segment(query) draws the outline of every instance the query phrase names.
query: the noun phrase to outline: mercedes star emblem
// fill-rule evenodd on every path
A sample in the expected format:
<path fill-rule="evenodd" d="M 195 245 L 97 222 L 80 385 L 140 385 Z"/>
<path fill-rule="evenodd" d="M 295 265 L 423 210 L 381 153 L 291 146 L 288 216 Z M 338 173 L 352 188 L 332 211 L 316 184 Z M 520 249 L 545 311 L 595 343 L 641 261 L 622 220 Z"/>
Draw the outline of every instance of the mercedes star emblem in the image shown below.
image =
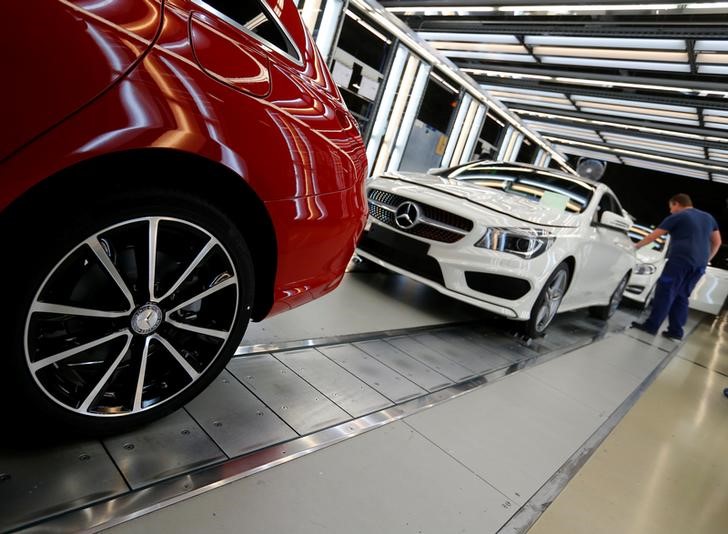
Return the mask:
<path fill-rule="evenodd" d="M 413 228 L 418 222 L 420 215 L 420 209 L 416 204 L 410 201 L 407 201 L 400 204 L 397 208 L 395 214 L 395 222 L 398 227 L 405 230 Z"/>

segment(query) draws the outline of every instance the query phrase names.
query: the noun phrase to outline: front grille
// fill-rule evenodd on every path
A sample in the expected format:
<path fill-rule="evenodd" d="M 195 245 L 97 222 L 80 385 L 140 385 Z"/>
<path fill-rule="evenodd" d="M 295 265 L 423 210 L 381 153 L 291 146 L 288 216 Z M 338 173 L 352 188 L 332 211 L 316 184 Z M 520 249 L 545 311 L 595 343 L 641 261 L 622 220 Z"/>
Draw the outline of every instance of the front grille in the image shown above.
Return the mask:
<path fill-rule="evenodd" d="M 429 205 L 415 202 L 420 209 L 424 217 L 439 225 L 435 225 L 427 222 L 422 222 L 409 229 L 400 228 L 395 222 L 395 210 L 401 204 L 410 199 L 384 191 L 375 189 L 370 189 L 368 194 L 370 215 L 379 221 L 403 232 L 427 239 L 447 243 L 455 243 L 464 237 L 463 233 L 447 229 L 440 226 L 441 225 L 465 232 L 469 232 L 473 227 L 473 222 L 463 217 Z"/>
<path fill-rule="evenodd" d="M 430 245 L 425 243 L 394 232 L 384 227 L 374 225 L 369 232 L 364 232 L 357 246 L 361 250 L 369 253 L 386 262 L 433 281 L 444 286 L 444 280 L 441 268 L 436 259 L 428 255 Z"/>

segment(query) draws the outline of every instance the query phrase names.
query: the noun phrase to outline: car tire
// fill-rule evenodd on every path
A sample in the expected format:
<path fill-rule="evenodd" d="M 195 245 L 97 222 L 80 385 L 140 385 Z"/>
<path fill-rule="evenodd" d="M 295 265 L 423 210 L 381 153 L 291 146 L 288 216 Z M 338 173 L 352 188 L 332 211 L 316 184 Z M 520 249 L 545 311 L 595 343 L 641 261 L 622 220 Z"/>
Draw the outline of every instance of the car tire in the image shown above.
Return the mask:
<path fill-rule="evenodd" d="M 3 262 L 3 279 L 9 286 L 4 332 L 0 340 L 3 358 L 0 364 L 13 414 L 32 427 L 49 424 L 76 433 L 99 436 L 123 432 L 173 412 L 195 397 L 221 372 L 239 344 L 249 322 L 254 292 L 254 268 L 244 237 L 226 215 L 209 202 L 186 192 L 150 189 L 143 191 L 82 194 L 84 199 L 60 198 L 26 209 L 12 224 L 33 219 L 37 229 L 20 238 L 5 224 L 2 232 L 9 236 L 11 263 Z"/>
<path fill-rule="evenodd" d="M 608 304 L 604 306 L 594 306 L 589 309 L 589 312 L 592 317 L 605 321 L 612 317 L 621 303 L 630 276 L 628 272 L 620 281 L 611 296 Z"/>
<path fill-rule="evenodd" d="M 525 324 L 525 334 L 530 338 L 534 338 L 543 336 L 546 330 L 553 320 L 556 314 L 566 292 L 571 274 L 569 266 L 565 263 L 561 263 L 553 272 L 544 285 L 532 308 L 529 320 Z"/>

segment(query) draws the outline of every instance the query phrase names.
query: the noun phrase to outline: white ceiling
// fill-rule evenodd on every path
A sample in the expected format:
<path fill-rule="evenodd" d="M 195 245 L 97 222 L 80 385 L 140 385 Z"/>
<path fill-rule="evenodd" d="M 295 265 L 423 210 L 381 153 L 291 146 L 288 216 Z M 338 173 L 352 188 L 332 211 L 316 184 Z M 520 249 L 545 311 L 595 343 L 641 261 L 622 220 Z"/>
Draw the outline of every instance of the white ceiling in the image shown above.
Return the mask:
<path fill-rule="evenodd" d="M 726 183 L 728 175 L 728 2 L 697 2 L 682 4 L 646 2 L 639 4 L 611 1 L 596 5 L 580 5 L 572 0 L 555 4 L 539 0 L 523 1 L 518 5 L 472 0 L 389 0 L 381 3 L 476 80 L 487 93 L 499 100 L 565 154 L 598 157 L 602 160 Z"/>

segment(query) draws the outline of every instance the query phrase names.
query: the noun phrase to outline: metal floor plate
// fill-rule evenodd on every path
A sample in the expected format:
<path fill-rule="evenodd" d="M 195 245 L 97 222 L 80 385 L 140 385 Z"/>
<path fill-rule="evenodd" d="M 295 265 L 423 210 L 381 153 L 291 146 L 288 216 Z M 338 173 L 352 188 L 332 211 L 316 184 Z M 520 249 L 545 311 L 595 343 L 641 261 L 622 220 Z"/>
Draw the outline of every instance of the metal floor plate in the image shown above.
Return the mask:
<path fill-rule="evenodd" d="M 388 342 L 381 340 L 375 340 L 364 342 L 354 343 L 355 346 L 402 375 L 420 387 L 428 391 L 434 391 L 445 387 L 453 383 L 453 382 L 444 376 L 421 362 L 398 349 Z"/>
<path fill-rule="evenodd" d="M 132 489 L 138 489 L 169 478 L 227 459 L 222 451 L 184 409 L 178 411 L 154 423 L 134 431 L 104 440 L 104 444 L 112 458 Z"/>
<path fill-rule="evenodd" d="M 413 330 L 410 335 L 388 332 L 343 344 L 302 341 L 296 349 L 257 354 L 243 348 L 211 386 L 183 410 L 134 432 L 98 442 L 68 443 L 32 451 L 0 450 L 0 532 L 32 525 L 68 511 L 72 513 L 57 520 L 103 524 L 114 511 L 140 508 L 139 503 L 199 490 L 199 480 L 212 485 L 218 473 L 229 473 L 231 468 L 247 474 L 349 437 L 414 410 L 421 410 L 516 370 L 559 355 L 628 325 L 636 314 L 620 311 L 607 327 L 582 312 L 559 315 L 546 337 L 526 344 L 502 328 L 483 323 Z"/>
<path fill-rule="evenodd" d="M 190 414 L 225 453 L 230 458 L 298 437 L 297 433 L 227 371 L 223 372 L 212 384 L 187 406 L 187 410 Z"/>
<path fill-rule="evenodd" d="M 38 450 L 34 448 L 18 450 L 4 449 L 0 453 L 0 530 L 4 532 L 76 508 L 112 498 L 129 491 L 127 484 L 100 442 L 90 441 L 49 447 Z"/>
<path fill-rule="evenodd" d="M 299 351 L 292 351 L 275 355 L 278 359 L 289 367 L 337 404 L 354 418 L 391 406 L 393 403 L 363 382 L 315 349 L 306 349 Z"/>
<path fill-rule="evenodd" d="M 274 412 L 297 432 L 301 435 L 308 434 L 350 419 L 349 415 L 319 391 L 271 355 L 265 354 L 234 359 L 228 366 L 229 370 Z"/>

